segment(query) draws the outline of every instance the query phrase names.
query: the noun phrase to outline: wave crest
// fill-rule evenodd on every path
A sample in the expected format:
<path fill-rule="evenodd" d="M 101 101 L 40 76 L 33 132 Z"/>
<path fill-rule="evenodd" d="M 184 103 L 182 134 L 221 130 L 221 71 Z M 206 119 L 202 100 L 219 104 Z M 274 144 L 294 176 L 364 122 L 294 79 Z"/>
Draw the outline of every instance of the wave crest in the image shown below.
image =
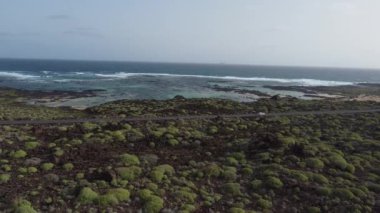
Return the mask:
<path fill-rule="evenodd" d="M 0 72 L 0 77 L 6 77 L 20 79 L 24 79 L 37 78 L 40 76 L 36 76 L 19 73 L 13 72 Z"/>
<path fill-rule="evenodd" d="M 188 75 L 161 73 L 132 73 L 118 72 L 120 73 L 106 74 L 95 74 L 95 76 L 102 78 L 123 79 L 135 76 L 155 76 L 178 77 L 185 77 L 200 78 L 217 79 L 226 80 L 249 81 L 270 82 L 289 83 L 293 83 L 304 86 L 336 86 L 351 85 L 356 84 L 352 82 L 338 81 L 333 81 L 313 79 L 290 79 L 278 78 L 256 77 L 248 77 L 226 76 L 219 76 L 197 75 Z"/>

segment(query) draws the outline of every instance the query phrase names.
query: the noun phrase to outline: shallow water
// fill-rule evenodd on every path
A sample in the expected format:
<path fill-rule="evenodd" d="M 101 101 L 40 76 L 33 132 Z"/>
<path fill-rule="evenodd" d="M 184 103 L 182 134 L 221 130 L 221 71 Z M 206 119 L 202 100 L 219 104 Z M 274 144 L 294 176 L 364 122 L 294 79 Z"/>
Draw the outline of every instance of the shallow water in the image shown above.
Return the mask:
<path fill-rule="evenodd" d="M 177 64 L 153 63 L 109 62 L 36 60 L 11 60 L 1 59 L 0 64 L 0 86 L 6 86 L 20 89 L 39 90 L 68 90 L 72 91 L 95 90 L 102 90 L 97 97 L 85 98 L 70 100 L 57 104 L 69 106 L 95 105 L 109 101 L 121 99 L 167 99 L 179 95 L 189 98 L 224 98 L 242 101 L 253 101 L 259 97 L 254 94 L 241 94 L 231 91 L 217 91 L 214 87 L 233 89 L 254 90 L 263 92 L 272 95 L 279 94 L 305 98 L 301 92 L 272 90 L 262 86 L 329 86 L 350 85 L 363 82 L 374 83 L 380 83 L 380 70 L 370 70 L 325 68 L 255 66 L 229 65 Z"/>

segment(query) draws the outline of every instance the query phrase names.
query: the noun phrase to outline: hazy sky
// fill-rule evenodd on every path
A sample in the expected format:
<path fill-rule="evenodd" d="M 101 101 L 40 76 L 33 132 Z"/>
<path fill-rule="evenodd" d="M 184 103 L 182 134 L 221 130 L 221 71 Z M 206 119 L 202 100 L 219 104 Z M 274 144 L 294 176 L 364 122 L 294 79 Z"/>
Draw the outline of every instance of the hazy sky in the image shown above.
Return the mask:
<path fill-rule="evenodd" d="M 361 67 L 380 67 L 380 0 L 374 0 L 109 0 L 63 0 L 59 1 L 45 0 L 0 0 L 0 57 L 78 59 L 146 61 L 226 63 L 282 65 Z"/>

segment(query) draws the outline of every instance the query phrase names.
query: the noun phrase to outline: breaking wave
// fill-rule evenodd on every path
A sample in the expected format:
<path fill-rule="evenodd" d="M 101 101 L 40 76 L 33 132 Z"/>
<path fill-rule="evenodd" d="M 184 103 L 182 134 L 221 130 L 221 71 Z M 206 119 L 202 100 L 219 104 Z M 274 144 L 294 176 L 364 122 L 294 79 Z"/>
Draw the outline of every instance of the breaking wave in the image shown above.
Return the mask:
<path fill-rule="evenodd" d="M 106 74 L 96 74 L 94 75 L 101 78 L 116 79 L 123 79 L 135 76 L 154 76 L 177 77 L 187 77 L 198 78 L 215 79 L 228 80 L 249 81 L 272 82 L 287 83 L 291 83 L 304 86 L 334 86 L 351 85 L 355 84 L 354 82 L 338 81 L 319 80 L 315 79 L 292 79 L 278 78 L 256 77 L 247 77 L 225 76 L 219 76 L 197 75 L 183 75 L 179 74 L 157 73 L 132 73 L 118 72 L 120 73 Z"/>
<path fill-rule="evenodd" d="M 39 76 L 28 75 L 26 74 L 19 73 L 13 72 L 9 72 L 1 71 L 0 73 L 0 77 L 14 78 L 19 79 L 23 79 L 38 78 Z"/>

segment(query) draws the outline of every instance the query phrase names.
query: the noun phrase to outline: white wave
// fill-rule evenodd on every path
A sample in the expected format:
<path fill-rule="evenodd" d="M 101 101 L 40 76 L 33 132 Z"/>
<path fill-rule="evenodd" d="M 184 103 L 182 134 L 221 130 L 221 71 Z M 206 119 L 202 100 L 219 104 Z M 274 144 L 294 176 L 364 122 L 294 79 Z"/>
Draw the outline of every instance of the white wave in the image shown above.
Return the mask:
<path fill-rule="evenodd" d="M 270 82 L 289 83 L 293 83 L 298 85 L 307 86 L 334 86 L 351 85 L 356 84 L 352 82 L 338 81 L 332 81 L 312 79 L 289 79 L 277 78 L 255 77 L 247 77 L 225 76 L 219 76 L 197 75 L 184 75 L 178 74 L 156 73 L 132 73 L 118 72 L 120 73 L 108 74 L 95 74 L 95 76 L 103 78 L 122 79 L 128 78 L 134 76 L 156 76 L 179 77 L 188 77 L 199 78 L 218 79 L 227 80 L 250 81 Z"/>
<path fill-rule="evenodd" d="M 84 75 L 86 73 L 82 72 L 74 72 L 74 74 L 79 75 Z"/>
<path fill-rule="evenodd" d="M 62 83 L 75 82 L 79 82 L 90 81 L 92 80 L 77 79 L 55 79 L 57 80 L 52 80 L 53 82 Z"/>
<path fill-rule="evenodd" d="M 0 72 L 0 77 L 7 77 L 19 79 L 24 79 L 37 78 L 40 76 L 36 76 L 19 73 L 13 72 Z"/>
<path fill-rule="evenodd" d="M 41 73 L 48 74 L 52 72 L 53 71 L 49 71 L 45 70 L 40 72 L 43 72 Z"/>

